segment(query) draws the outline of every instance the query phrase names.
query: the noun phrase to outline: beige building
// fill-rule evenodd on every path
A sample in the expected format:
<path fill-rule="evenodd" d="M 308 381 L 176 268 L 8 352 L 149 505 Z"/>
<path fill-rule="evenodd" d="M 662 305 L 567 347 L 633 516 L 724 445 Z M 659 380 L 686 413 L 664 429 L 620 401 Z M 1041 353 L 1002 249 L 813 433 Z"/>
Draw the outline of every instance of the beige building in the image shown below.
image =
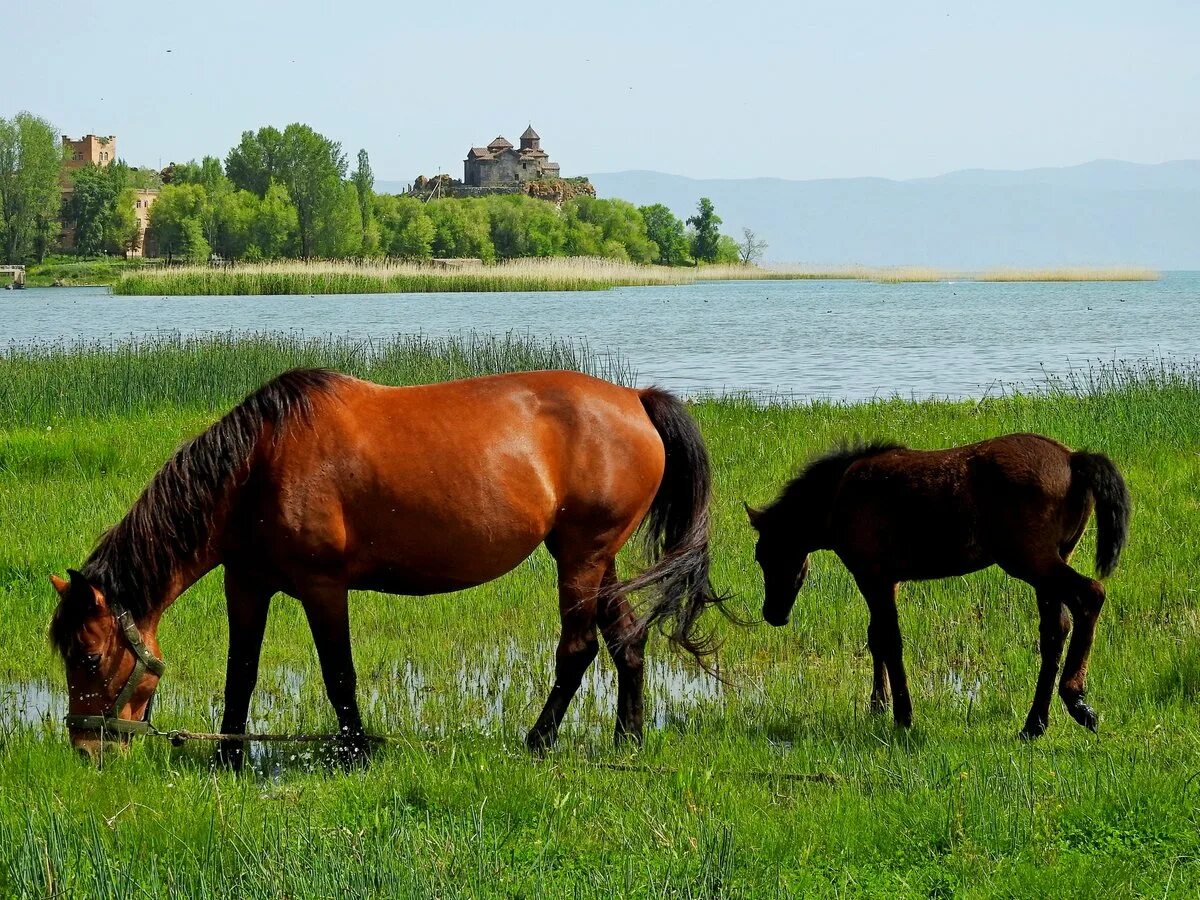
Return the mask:
<path fill-rule="evenodd" d="M 116 136 L 100 136 L 89 134 L 77 140 L 72 139 L 66 135 L 61 136 L 64 150 L 64 170 L 68 172 L 89 165 L 106 166 L 116 159 Z"/>
<path fill-rule="evenodd" d="M 64 153 L 61 180 L 64 207 L 73 189 L 71 173 L 88 165 L 105 167 L 116 160 L 116 135 L 100 136 L 88 134 L 79 139 L 73 139 L 66 135 L 61 136 Z M 135 196 L 135 212 L 139 225 L 138 236 L 135 247 L 127 252 L 129 256 L 155 256 L 158 250 L 148 238 L 149 212 L 160 191 L 153 189 L 137 189 Z M 74 229 L 64 222 L 60 243 L 64 249 L 74 248 Z"/>

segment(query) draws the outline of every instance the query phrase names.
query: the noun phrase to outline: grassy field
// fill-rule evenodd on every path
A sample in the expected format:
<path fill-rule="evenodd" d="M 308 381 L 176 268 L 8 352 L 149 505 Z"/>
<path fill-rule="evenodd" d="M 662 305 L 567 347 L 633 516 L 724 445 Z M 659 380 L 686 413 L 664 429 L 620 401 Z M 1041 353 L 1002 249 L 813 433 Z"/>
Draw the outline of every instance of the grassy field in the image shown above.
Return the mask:
<path fill-rule="evenodd" d="M 694 405 L 716 466 L 715 581 L 736 594 L 743 612 L 757 614 L 761 587 L 739 501 L 765 502 L 803 459 L 844 435 L 887 436 L 925 448 L 1026 428 L 1113 456 L 1136 499 L 1131 541 L 1112 580 L 1093 656 L 1090 697 L 1102 717 L 1098 736 L 1077 727 L 1056 702 L 1048 735 L 1031 746 L 1015 740 L 1032 695 L 1037 662 L 1034 600 L 1030 589 L 996 571 L 904 588 L 900 610 L 917 725 L 906 734 L 865 713 L 870 676 L 864 605 L 837 559 L 819 553 L 787 629 L 723 627 L 722 688 L 653 640 L 649 680 L 653 724 L 641 752 L 612 749 L 613 673 L 603 656 L 573 708 L 557 750 L 542 761 L 529 758 L 520 742 L 548 689 L 557 621 L 553 565 L 542 551 L 505 579 L 461 595 L 418 599 L 360 593 L 351 600 L 360 691 L 370 730 L 396 736 L 366 770 L 342 774 L 302 746 L 262 752 L 244 778 L 209 770 L 210 746 L 141 741 L 98 771 L 79 762 L 64 739 L 62 669 L 47 647 L 44 631 L 56 598 L 45 575 L 80 564 L 100 530 L 118 518 L 173 448 L 270 375 L 294 364 L 321 362 L 394 384 L 510 368 L 574 366 L 626 378 L 618 362 L 594 359 L 583 348 L 493 340 L 359 344 L 261 339 L 20 352 L 0 357 L 0 535 L 0 896 L 392 897 L 1195 896 L 1200 887 L 1200 606 L 1194 574 L 1200 570 L 1200 376 L 1186 371 L 1099 372 L 1088 382 L 1051 385 L 1044 394 L 974 402 L 763 405 L 733 398 Z M 219 717 L 227 635 L 219 576 L 203 580 L 166 615 L 159 636 L 169 665 L 155 712 L 160 727 L 214 728 Z M 299 604 L 280 596 L 273 607 L 251 726 L 267 730 L 330 729 L 332 720 Z M 1090 572 L 1091 530 L 1076 561 Z"/>
<path fill-rule="evenodd" d="M 840 267 L 709 265 L 696 268 L 641 265 L 594 258 L 541 258 L 512 260 L 491 265 L 446 266 L 392 261 L 329 261 L 260 263 L 224 268 L 202 266 L 130 269 L 113 282 L 114 293 L 139 296 L 274 295 L 435 292 L 550 291 L 591 291 L 624 286 L 673 285 L 722 280 L 862 280 L 886 283 L 962 280 L 1016 281 L 1151 280 L 1158 274 L 1146 269 L 1114 269 L 998 270 L 976 276 L 925 267 Z"/>
<path fill-rule="evenodd" d="M 117 257 L 82 258 L 71 256 L 48 257 L 44 262 L 27 266 L 27 287 L 72 286 L 114 285 L 125 273 L 136 272 L 149 263 L 140 259 L 125 259 Z"/>

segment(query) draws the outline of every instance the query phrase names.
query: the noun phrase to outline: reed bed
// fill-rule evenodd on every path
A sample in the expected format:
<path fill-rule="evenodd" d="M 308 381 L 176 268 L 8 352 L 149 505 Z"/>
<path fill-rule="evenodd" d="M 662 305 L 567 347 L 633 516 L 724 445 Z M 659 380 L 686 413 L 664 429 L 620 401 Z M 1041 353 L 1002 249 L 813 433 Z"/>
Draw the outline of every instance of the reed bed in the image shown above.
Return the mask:
<path fill-rule="evenodd" d="M 1160 274 L 1152 269 L 1137 267 L 1107 267 L 1101 268 L 1069 267 L 1065 268 L 1031 269 L 1001 269 L 986 271 L 974 276 L 974 280 L 986 282 L 1117 282 L 1150 281 L 1159 280 Z"/>
<path fill-rule="evenodd" d="M 1131 540 L 1109 587 L 1090 668 L 1090 699 L 1102 717 L 1098 736 L 1076 727 L 1056 701 L 1048 734 L 1033 745 L 1016 740 L 1038 671 L 1036 601 L 1030 589 L 995 570 L 903 587 L 900 613 L 917 724 L 906 733 L 865 711 L 871 674 L 865 605 L 842 565 L 818 552 L 788 628 L 740 627 L 716 618 L 725 686 L 706 679 L 654 637 L 648 651 L 647 744 L 641 751 L 613 749 L 614 675 L 603 651 L 573 706 L 554 754 L 532 760 L 520 742 L 552 681 L 558 607 L 553 560 L 542 550 L 499 581 L 453 596 L 399 598 L 358 591 L 351 602 L 358 685 L 369 730 L 397 737 L 362 771 L 346 774 L 303 746 L 262 751 L 241 779 L 209 768 L 211 747 L 140 740 L 98 772 L 78 762 L 64 740 L 62 667 L 45 643 L 45 625 L 57 600 L 45 577 L 82 561 L 96 535 L 118 518 L 180 441 L 202 429 L 260 379 L 293 364 L 325 364 L 397 383 L 509 366 L 560 364 L 602 373 L 612 363 L 581 348 L 508 339 L 439 344 L 418 337 L 372 348 L 259 336 L 9 352 L 0 365 L 0 586 L 5 612 L 0 651 L 0 896 L 438 896 L 886 897 L 1195 896 L 1200 889 L 1200 806 L 1197 802 L 1195 725 L 1200 695 L 1200 623 L 1193 582 L 1200 563 L 1195 447 L 1200 446 L 1200 372 L 1187 366 L 1099 367 L 1029 393 L 965 402 L 774 403 L 731 398 L 693 403 L 714 464 L 713 576 L 743 617 L 756 618 L 762 587 L 741 501 L 767 502 L 801 462 L 847 436 L 893 438 L 918 447 L 942 446 L 1027 429 L 1111 455 L 1126 475 L 1135 503 Z M 220 573 L 212 573 L 168 609 L 158 635 L 169 665 L 154 712 L 161 727 L 216 727 L 225 668 L 226 620 Z M 273 601 L 252 718 L 263 731 L 330 730 L 332 719 L 302 608 L 282 594 Z M 1074 560 L 1090 572 L 1093 525 Z"/>
<path fill-rule="evenodd" d="M 853 267 L 708 265 L 691 268 L 641 265 L 605 259 L 555 257 L 511 260 L 493 264 L 453 265 L 402 262 L 298 261 L 241 265 L 225 268 L 204 266 L 156 267 L 123 271 L 112 288 L 115 294 L 140 296 L 298 295 L 445 292 L 504 292 L 595 291 L 618 287 L 691 284 L 704 281 L 747 280 L 856 280 L 882 283 L 933 282 L 953 280 L 1007 281 L 1118 281 L 1149 280 L 1159 277 L 1152 270 L 1128 268 L 1091 269 L 997 270 L 974 275 L 924 267 Z"/>

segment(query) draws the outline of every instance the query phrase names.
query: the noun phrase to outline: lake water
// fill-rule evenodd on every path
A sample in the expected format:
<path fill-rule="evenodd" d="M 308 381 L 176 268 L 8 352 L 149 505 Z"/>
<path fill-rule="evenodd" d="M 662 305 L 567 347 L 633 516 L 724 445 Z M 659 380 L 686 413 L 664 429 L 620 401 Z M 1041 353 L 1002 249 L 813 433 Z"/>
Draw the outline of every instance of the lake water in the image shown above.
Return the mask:
<path fill-rule="evenodd" d="M 439 335 L 467 332 L 520 333 L 585 341 L 594 350 L 620 352 L 643 384 L 653 382 L 684 393 L 759 392 L 856 400 L 879 395 L 968 397 L 1043 384 L 1047 373 L 1059 375 L 1099 363 L 1150 359 L 1189 363 L 1200 354 L 1200 273 L 1169 273 L 1157 282 L 1104 283 L 948 283 L 888 285 L 843 281 L 715 282 L 687 286 L 616 289 L 604 292 L 415 294 L 272 297 L 117 297 L 100 288 L 40 289 L 0 293 L 0 342 L 115 340 L 164 332 L 272 331 L 380 337 L 408 331 Z"/>

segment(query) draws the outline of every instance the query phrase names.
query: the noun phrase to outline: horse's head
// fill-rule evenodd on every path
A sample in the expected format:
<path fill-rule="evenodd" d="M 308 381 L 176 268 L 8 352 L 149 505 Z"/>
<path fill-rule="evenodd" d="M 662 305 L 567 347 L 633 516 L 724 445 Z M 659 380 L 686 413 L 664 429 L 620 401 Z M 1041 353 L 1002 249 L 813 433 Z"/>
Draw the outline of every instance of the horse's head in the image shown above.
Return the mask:
<path fill-rule="evenodd" d="M 772 626 L 781 626 L 787 623 L 798 593 L 808 572 L 808 549 L 802 547 L 795 534 L 774 516 L 746 505 L 746 510 L 750 523 L 758 533 L 755 556 L 763 572 L 765 591 L 762 616 Z"/>
<path fill-rule="evenodd" d="M 131 735 L 148 730 L 148 711 L 163 668 L 154 634 L 142 634 L 128 611 L 106 598 L 101 590 L 78 572 L 68 570 L 69 581 L 52 575 L 50 580 L 61 598 L 50 625 L 50 639 L 64 659 L 69 701 L 66 722 L 73 747 L 92 758 L 104 748 L 125 744 Z"/>

